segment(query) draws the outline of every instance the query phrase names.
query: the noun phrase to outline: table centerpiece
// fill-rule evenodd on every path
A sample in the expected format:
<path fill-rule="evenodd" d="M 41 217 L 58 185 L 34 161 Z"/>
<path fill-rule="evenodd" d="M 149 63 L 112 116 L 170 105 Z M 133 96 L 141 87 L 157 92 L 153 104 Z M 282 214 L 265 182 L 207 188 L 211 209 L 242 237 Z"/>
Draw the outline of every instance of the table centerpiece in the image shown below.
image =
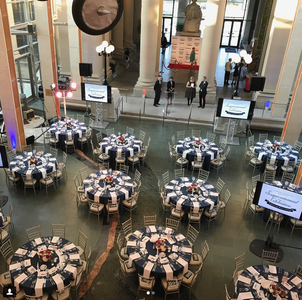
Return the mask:
<path fill-rule="evenodd" d="M 279 150 L 280 150 L 280 146 L 276 144 L 273 144 L 272 147 L 272 149 L 276 151 Z"/>
<path fill-rule="evenodd" d="M 104 182 L 108 184 L 109 184 L 113 182 L 113 176 L 108 175 L 104 178 Z"/>
<path fill-rule="evenodd" d="M 29 162 L 31 165 L 36 164 L 37 164 L 38 161 L 36 157 L 35 156 L 31 156 L 28 160 L 29 160 Z"/>
<path fill-rule="evenodd" d="M 118 139 L 118 143 L 120 144 L 124 144 L 125 142 L 125 137 L 123 136 L 119 136 Z"/>
<path fill-rule="evenodd" d="M 274 282 L 272 282 L 269 288 L 268 287 L 268 291 L 272 294 L 271 295 L 276 298 L 279 296 L 282 299 L 286 299 L 287 297 L 287 291 L 282 288 L 281 285 L 278 284 Z"/>
<path fill-rule="evenodd" d="M 39 260 L 42 262 L 49 262 L 47 261 L 51 260 L 52 256 L 53 256 L 54 252 L 49 250 L 41 250 L 43 251 L 39 251 L 38 256 L 39 256 Z"/>
<path fill-rule="evenodd" d="M 199 188 L 197 184 L 193 183 L 192 185 L 191 183 L 191 187 L 190 185 L 187 190 L 188 192 L 192 192 L 192 195 L 194 193 L 198 193 L 199 195 L 200 191 Z"/>
<path fill-rule="evenodd" d="M 71 130 L 72 126 L 71 121 L 67 121 L 65 124 L 69 130 L 70 128 Z"/>
<path fill-rule="evenodd" d="M 198 147 L 202 145 L 201 141 L 199 140 L 195 140 L 193 144 L 193 146 Z"/>
<path fill-rule="evenodd" d="M 164 239 L 158 239 L 155 243 L 155 247 L 158 251 L 159 253 L 164 252 L 166 251 L 168 247 L 167 246 Z"/>

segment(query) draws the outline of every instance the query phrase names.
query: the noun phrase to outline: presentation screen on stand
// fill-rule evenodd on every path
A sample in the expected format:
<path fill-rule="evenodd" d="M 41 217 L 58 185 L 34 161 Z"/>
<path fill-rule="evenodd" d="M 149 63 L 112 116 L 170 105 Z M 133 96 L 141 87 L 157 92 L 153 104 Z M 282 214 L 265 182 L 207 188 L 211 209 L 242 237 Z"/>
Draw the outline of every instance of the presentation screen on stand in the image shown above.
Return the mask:
<path fill-rule="evenodd" d="M 219 98 L 218 103 L 216 116 L 218 117 L 231 118 L 236 119 L 251 120 L 253 115 L 255 103 L 255 101 L 239 100 L 229 99 Z"/>
<path fill-rule="evenodd" d="M 0 168 L 7 168 L 9 167 L 7 157 L 5 146 L 0 145 Z"/>
<path fill-rule="evenodd" d="M 82 100 L 87 101 L 103 103 L 111 103 L 111 86 L 93 84 L 83 83 L 81 83 Z"/>
<path fill-rule="evenodd" d="M 302 210 L 302 195 L 289 190 L 258 181 L 257 184 L 253 201 L 253 203 L 260 206 L 293 218 L 300 219 Z"/>

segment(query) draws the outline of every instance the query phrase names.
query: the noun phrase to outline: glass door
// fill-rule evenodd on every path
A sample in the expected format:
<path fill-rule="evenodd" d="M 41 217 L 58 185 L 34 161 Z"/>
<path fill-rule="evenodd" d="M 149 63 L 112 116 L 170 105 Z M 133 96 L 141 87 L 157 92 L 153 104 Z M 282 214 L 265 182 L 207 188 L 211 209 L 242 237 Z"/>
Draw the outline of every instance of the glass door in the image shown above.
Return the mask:
<path fill-rule="evenodd" d="M 163 17 L 162 28 L 162 34 L 164 34 L 167 40 L 168 44 L 171 44 L 172 30 L 172 17 Z"/>
<path fill-rule="evenodd" d="M 242 20 L 229 20 L 225 19 L 224 22 L 221 40 L 221 47 L 231 47 L 238 48 L 240 40 L 241 34 L 242 24 Z"/>

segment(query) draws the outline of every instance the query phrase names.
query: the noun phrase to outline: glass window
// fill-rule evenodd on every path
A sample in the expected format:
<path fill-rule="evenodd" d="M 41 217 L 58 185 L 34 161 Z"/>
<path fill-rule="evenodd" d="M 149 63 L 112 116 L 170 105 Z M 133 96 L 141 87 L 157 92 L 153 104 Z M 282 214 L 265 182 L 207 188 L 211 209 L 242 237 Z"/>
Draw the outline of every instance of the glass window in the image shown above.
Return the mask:
<path fill-rule="evenodd" d="M 23 23 L 26 21 L 25 14 L 25 6 L 24 2 L 19 2 L 13 3 L 14 2 L 10 3 L 10 8 L 8 5 L 8 11 L 10 23 L 10 25 L 16 25 L 22 23 Z"/>
<path fill-rule="evenodd" d="M 244 17 L 245 10 L 246 4 L 246 0 L 227 0 L 227 3 L 225 13 L 225 18 L 238 18 L 243 19 Z"/>

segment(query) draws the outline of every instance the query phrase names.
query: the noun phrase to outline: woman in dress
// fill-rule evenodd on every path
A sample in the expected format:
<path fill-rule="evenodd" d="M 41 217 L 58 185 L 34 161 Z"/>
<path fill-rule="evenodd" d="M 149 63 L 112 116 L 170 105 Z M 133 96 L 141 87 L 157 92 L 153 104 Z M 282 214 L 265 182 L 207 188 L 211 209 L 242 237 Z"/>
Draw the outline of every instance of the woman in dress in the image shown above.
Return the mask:
<path fill-rule="evenodd" d="M 193 47 L 191 52 L 190 55 L 190 61 L 192 67 L 195 62 L 195 47 Z"/>
<path fill-rule="evenodd" d="M 195 81 L 194 77 L 191 76 L 189 81 L 187 82 L 186 87 L 185 97 L 187 98 L 188 102 L 188 106 L 193 103 L 193 98 L 195 98 L 196 94 L 196 89 L 197 85 Z"/>
<path fill-rule="evenodd" d="M 240 64 L 236 63 L 234 68 L 233 79 L 231 85 L 232 85 L 234 84 L 235 86 L 238 79 L 239 72 L 238 67 L 239 69 L 239 65 Z"/>
<path fill-rule="evenodd" d="M 170 77 L 169 81 L 167 83 L 167 103 L 169 104 L 172 104 L 172 99 L 174 95 L 175 83 L 173 79 L 173 77 Z M 170 103 L 169 103 L 169 99 L 170 99 Z"/>

